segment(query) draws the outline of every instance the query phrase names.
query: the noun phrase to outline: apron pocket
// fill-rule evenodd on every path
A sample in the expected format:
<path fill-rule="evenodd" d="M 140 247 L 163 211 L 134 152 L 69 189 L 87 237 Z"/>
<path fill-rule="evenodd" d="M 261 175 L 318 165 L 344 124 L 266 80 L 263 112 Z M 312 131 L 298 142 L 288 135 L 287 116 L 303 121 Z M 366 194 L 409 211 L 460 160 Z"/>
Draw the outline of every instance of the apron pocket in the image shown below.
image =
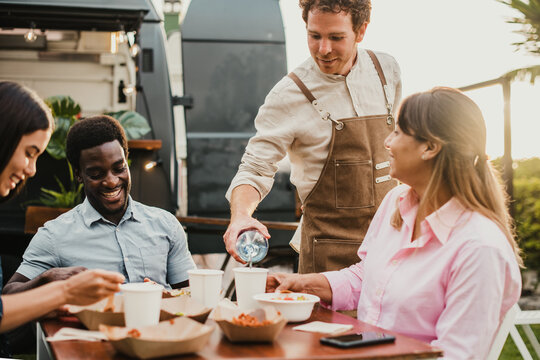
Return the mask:
<path fill-rule="evenodd" d="M 313 261 L 315 272 L 339 270 L 361 261 L 357 253 L 362 241 L 358 239 L 346 240 L 348 239 L 319 239 L 315 238 L 313 241 Z"/>
<path fill-rule="evenodd" d="M 375 203 L 373 176 L 373 168 L 371 160 L 335 160 L 335 186 L 336 208 L 358 208 L 373 207 Z"/>

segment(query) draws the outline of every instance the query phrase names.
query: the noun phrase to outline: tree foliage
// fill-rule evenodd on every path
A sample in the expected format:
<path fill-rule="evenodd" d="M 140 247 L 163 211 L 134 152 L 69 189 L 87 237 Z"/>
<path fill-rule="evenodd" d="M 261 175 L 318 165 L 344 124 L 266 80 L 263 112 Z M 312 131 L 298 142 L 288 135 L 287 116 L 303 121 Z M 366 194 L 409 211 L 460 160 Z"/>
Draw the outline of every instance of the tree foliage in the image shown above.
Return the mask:
<path fill-rule="evenodd" d="M 521 0 L 498 0 L 498 1 L 511 7 L 520 12 L 522 16 L 511 18 L 513 19 L 508 22 L 522 25 L 520 30 L 516 31 L 525 37 L 525 40 L 514 44 L 519 48 L 534 54 L 540 54 L 540 0 L 530 0 L 526 2 Z"/>
<path fill-rule="evenodd" d="M 517 239 L 523 251 L 525 264 L 527 268 L 540 272 L 540 158 L 530 158 L 532 159 L 519 160 L 515 161 L 514 182 L 514 200 L 515 220 Z"/>

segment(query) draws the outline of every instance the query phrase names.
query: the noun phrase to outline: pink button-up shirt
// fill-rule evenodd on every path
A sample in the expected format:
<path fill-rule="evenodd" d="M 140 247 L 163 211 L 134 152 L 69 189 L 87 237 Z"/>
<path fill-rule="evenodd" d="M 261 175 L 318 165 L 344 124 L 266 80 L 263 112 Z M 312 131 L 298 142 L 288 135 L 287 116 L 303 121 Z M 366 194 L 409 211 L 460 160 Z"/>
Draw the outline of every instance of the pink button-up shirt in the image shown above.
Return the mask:
<path fill-rule="evenodd" d="M 324 273 L 331 285 L 333 296 L 332 310 L 348 310 L 357 308 L 359 320 L 427 342 L 442 349 L 447 359 L 484 359 L 487 355 L 498 328 L 505 314 L 519 298 L 521 290 L 521 278 L 519 268 L 513 252 L 504 234 L 495 223 L 478 213 L 466 210 L 457 199 L 453 198 L 421 223 L 421 236 L 411 242 L 413 229 L 418 208 L 418 198 L 409 186 L 401 185 L 389 192 L 380 206 L 358 251 L 361 262 L 340 271 Z M 397 202 L 404 222 L 400 231 L 389 225 Z"/>

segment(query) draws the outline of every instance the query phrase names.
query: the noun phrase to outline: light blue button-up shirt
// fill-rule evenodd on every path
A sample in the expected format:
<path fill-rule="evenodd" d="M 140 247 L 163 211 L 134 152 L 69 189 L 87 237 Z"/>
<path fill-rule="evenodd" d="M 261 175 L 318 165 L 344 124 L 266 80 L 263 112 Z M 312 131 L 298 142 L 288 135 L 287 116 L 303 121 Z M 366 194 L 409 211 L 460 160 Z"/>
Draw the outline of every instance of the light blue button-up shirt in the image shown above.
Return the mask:
<path fill-rule="evenodd" d="M 103 269 L 122 273 L 128 282 L 142 282 L 146 277 L 169 288 L 169 284 L 176 284 L 188 279 L 188 270 L 196 268 L 188 248 L 185 232 L 175 216 L 162 209 L 147 206 L 133 200 L 129 197 L 127 210 L 118 225 L 106 220 L 91 205 L 87 199 L 81 204 L 41 227 L 31 241 L 23 256 L 23 261 L 16 272 L 32 280 L 48 269 L 58 267 L 83 266 L 89 269 Z"/>

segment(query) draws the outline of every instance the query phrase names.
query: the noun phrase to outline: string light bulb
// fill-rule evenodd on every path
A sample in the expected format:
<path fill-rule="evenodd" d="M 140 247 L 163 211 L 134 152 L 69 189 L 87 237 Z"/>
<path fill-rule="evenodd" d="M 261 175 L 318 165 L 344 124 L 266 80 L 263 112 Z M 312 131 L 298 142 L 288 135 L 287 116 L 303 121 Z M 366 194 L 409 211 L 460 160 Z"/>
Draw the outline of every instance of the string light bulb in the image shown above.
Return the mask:
<path fill-rule="evenodd" d="M 134 85 L 130 84 L 129 84 L 122 89 L 124 95 L 129 96 L 136 93 L 136 87 Z"/>
<path fill-rule="evenodd" d="M 145 171 L 149 171 L 156 167 L 157 166 L 163 162 L 159 159 L 157 160 L 148 161 L 144 166 Z"/>
<path fill-rule="evenodd" d="M 25 33 L 24 36 L 25 41 L 30 43 L 35 42 L 37 38 L 37 34 L 35 32 L 34 27 L 35 29 L 35 24 L 31 22 L 31 26 L 30 30 Z"/>

